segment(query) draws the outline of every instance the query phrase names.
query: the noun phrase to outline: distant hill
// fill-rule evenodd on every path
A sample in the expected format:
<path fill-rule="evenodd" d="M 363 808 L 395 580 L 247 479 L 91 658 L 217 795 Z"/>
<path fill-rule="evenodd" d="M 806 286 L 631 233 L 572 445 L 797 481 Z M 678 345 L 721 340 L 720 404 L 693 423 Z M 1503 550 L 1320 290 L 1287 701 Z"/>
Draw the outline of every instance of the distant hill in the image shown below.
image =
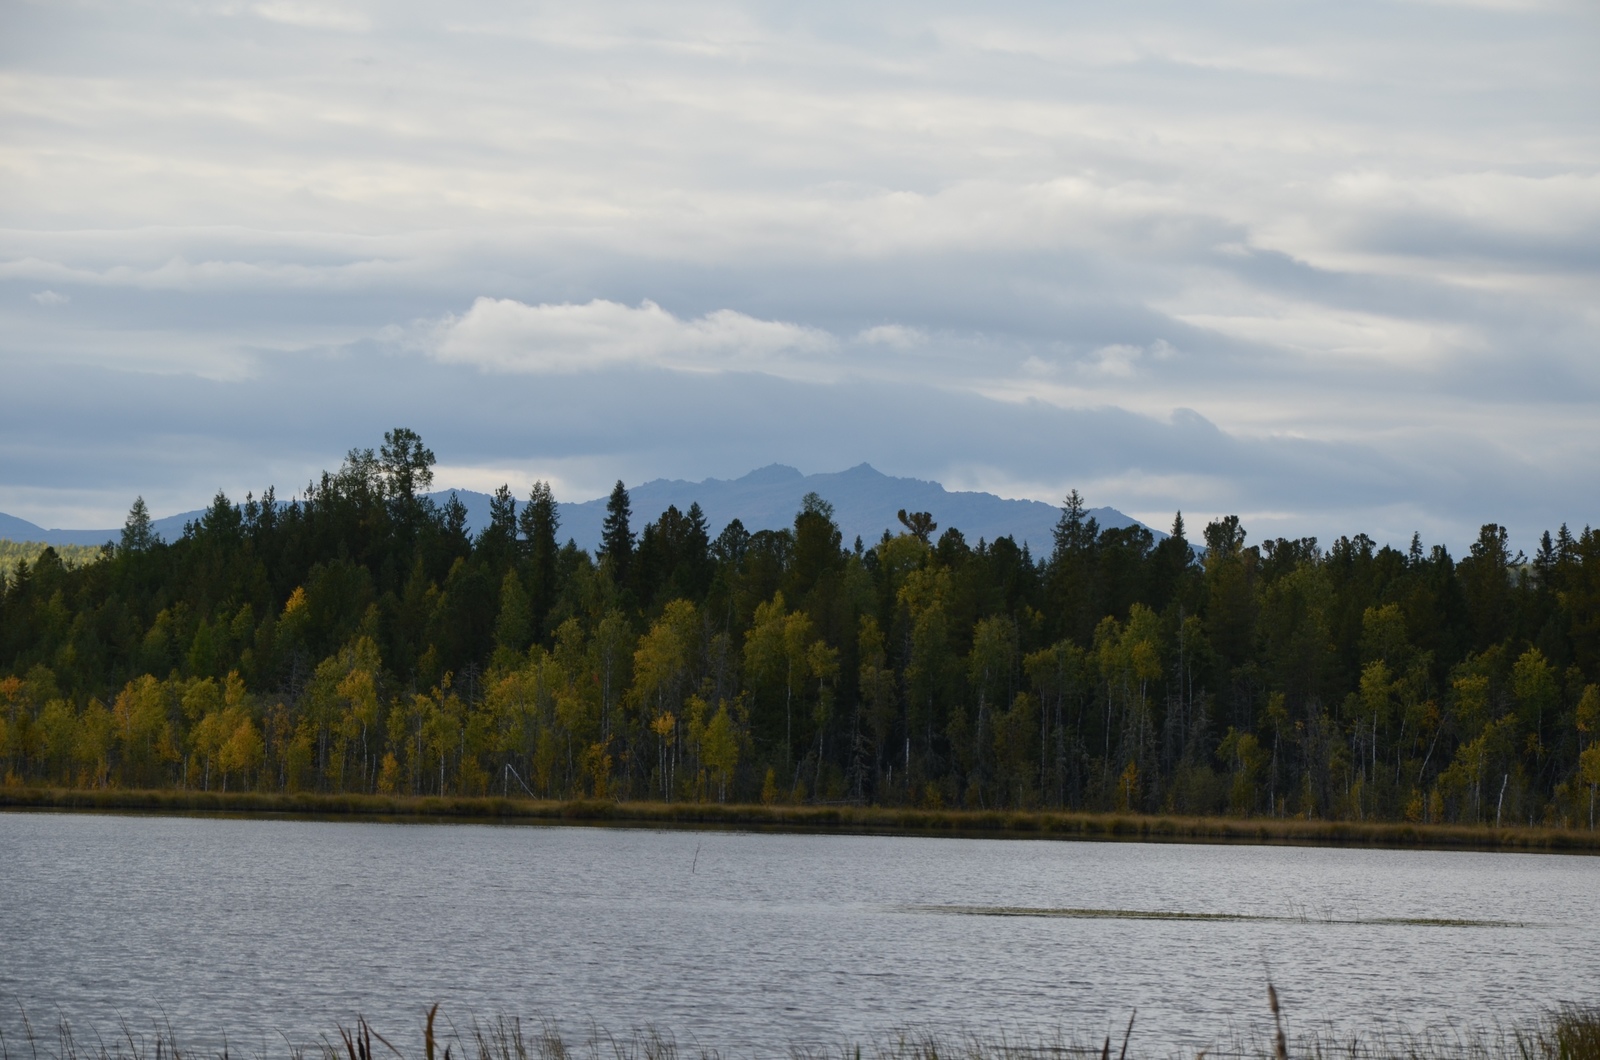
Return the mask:
<path fill-rule="evenodd" d="M 1006 499 L 988 493 L 947 491 L 937 482 L 888 476 L 864 463 L 842 472 L 805 475 L 794 468 L 776 463 L 731 480 L 709 479 L 699 482 L 659 479 L 629 488 L 633 528 L 638 531 L 672 504 L 685 511 L 691 503 L 699 502 L 714 537 L 735 517 L 750 531 L 791 527 L 804 495 L 813 491 L 832 504 L 847 546 L 859 535 L 869 548 L 885 531 L 900 532 L 896 514 L 901 509 L 930 512 L 940 528 L 958 527 L 971 544 L 1008 535 L 1028 544 L 1035 554 L 1050 549 L 1060 508 L 1037 501 Z M 572 538 L 579 546 L 592 549 L 599 544 L 607 497 L 584 502 L 560 504 L 561 540 Z M 487 524 L 489 496 L 459 489 L 433 495 L 442 503 L 453 492 L 462 499 L 474 527 Z M 1089 511 L 1103 529 L 1136 525 L 1137 520 L 1106 506 Z M 1153 530 L 1158 539 L 1167 535 Z"/>
<path fill-rule="evenodd" d="M 108 541 L 120 541 L 122 528 L 98 530 L 45 529 L 22 519 L 0 512 L 0 539 L 18 542 L 37 542 L 56 546 L 70 545 L 98 547 Z M 203 516 L 203 509 L 152 520 L 152 528 L 161 538 L 170 541 L 180 538 L 187 523 Z"/>
<path fill-rule="evenodd" d="M 672 505 L 684 510 L 698 501 L 714 537 L 735 517 L 750 531 L 790 527 L 806 493 L 815 492 L 832 504 L 847 546 L 858 536 L 870 547 L 887 531 L 900 532 L 896 514 L 901 509 L 930 512 L 941 530 L 956 526 L 971 544 L 1008 535 L 1028 544 L 1036 555 L 1049 550 L 1060 509 L 1038 501 L 1009 499 L 982 492 L 948 491 L 935 481 L 887 476 L 865 463 L 841 472 L 806 475 L 788 465 L 772 464 L 731 480 L 709 479 L 699 482 L 659 479 L 629 488 L 635 532 Z M 50 530 L 0 512 L 0 538 L 56 544 L 96 545 L 120 539 L 120 530 Z M 607 497 L 560 505 L 560 538 L 592 550 L 599 544 Z M 429 495 L 442 505 L 453 492 L 467 509 L 469 525 L 475 533 L 488 524 L 490 495 L 474 491 L 446 489 Z M 169 542 L 182 536 L 184 525 L 201 517 L 202 509 L 154 520 L 153 529 Z M 1103 529 L 1128 527 L 1139 522 L 1109 506 L 1088 510 Z M 1158 540 L 1167 535 L 1151 528 Z"/>
<path fill-rule="evenodd" d="M 48 532 L 34 524 L 16 517 L 0 513 L 0 538 L 16 542 L 35 541 L 44 541 L 43 535 Z"/>

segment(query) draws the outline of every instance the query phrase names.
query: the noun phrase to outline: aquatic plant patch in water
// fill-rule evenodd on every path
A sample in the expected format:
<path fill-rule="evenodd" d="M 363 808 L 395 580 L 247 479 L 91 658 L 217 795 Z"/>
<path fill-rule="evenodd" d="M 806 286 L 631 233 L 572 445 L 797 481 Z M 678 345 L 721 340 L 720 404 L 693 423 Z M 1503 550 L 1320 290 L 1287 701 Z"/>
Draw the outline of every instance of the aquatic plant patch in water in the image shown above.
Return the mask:
<path fill-rule="evenodd" d="M 1532 926 L 1524 922 L 1486 919 L 1407 917 L 1348 917 L 1155 910 L 918 904 L 899 907 L 903 912 L 974 916 L 1133 920 L 1309 923 L 1339 925 L 1383 925 L 1402 926 L 1515 928 Z"/>

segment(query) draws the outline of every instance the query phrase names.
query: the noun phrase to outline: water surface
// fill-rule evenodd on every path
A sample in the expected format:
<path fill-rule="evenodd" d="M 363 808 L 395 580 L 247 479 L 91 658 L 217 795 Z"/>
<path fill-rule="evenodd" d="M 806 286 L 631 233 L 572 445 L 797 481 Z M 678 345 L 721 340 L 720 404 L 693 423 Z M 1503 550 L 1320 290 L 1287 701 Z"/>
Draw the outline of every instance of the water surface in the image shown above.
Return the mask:
<path fill-rule="evenodd" d="M 78 1026 L 111 1029 L 120 1015 L 138 1024 L 162 1014 L 189 1040 L 282 1051 L 280 1032 L 302 1041 L 364 1012 L 382 1032 L 414 1037 L 423 1009 L 436 1000 L 457 1020 L 503 1013 L 552 1018 L 579 1035 L 593 1022 L 620 1034 L 645 1025 L 736 1052 L 779 1052 L 788 1044 L 863 1039 L 901 1027 L 1035 1034 L 1118 1034 L 1136 1006 L 1135 1042 L 1147 1051 L 1206 1044 L 1228 1030 L 1263 1024 L 1267 975 L 1276 983 L 1295 1029 L 1325 1023 L 1350 1031 L 1380 1020 L 1407 1027 L 1528 1017 L 1559 1001 L 1600 1002 L 1600 859 L 1558 855 L 1086 842 L 2 813 L 0 833 L 0 1027 L 15 1035 L 17 1001 L 40 1023 L 63 1011 Z"/>

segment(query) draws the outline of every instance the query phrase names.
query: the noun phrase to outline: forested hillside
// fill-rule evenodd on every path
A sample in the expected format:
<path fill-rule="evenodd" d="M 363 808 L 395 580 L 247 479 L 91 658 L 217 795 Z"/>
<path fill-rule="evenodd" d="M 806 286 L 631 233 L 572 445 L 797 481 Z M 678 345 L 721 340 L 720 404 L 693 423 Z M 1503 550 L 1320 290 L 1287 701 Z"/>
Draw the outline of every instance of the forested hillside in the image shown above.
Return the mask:
<path fill-rule="evenodd" d="M 557 505 L 543 483 L 524 501 L 501 489 L 489 528 L 473 538 L 460 506 L 428 501 L 433 456 L 412 431 L 396 430 L 279 506 L 272 491 L 237 505 L 222 495 L 179 541 L 156 540 L 141 501 L 104 559 L 69 570 L 51 550 L 0 582 L 0 749 L 7 784 L 443 793 L 521 792 L 537 796 L 1041 807 L 1593 825 L 1600 753 L 1600 534 L 1547 533 L 1533 558 L 1509 554 L 1506 530 L 1490 524 L 1459 560 L 1440 547 L 1378 548 L 1366 537 L 1250 543 L 1236 518 L 1211 523 L 1191 545 L 1180 516 L 1163 542 L 1140 527 L 1100 531 L 1075 493 L 1066 500 L 1050 554 L 1034 556 L 1008 539 L 972 542 L 926 513 L 905 513 L 903 533 L 871 542 L 843 541 L 826 500 L 811 494 L 783 532 L 708 527 L 698 508 L 634 514 L 619 482 L 598 557 L 561 542 Z"/>
<path fill-rule="evenodd" d="M 77 545 L 50 546 L 41 542 L 0 539 L 0 574 L 10 574 L 19 562 L 33 564 L 50 547 L 55 559 L 68 567 L 75 567 L 94 562 L 103 557 L 102 548 Z"/>

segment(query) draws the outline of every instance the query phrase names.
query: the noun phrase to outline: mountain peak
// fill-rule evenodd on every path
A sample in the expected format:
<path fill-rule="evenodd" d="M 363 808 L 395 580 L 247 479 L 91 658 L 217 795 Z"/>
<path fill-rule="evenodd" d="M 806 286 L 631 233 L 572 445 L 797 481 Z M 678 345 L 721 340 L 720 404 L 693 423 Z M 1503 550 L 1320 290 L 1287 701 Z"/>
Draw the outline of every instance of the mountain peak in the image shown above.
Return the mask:
<path fill-rule="evenodd" d="M 794 467 L 777 463 L 753 470 L 735 481 L 742 484 L 758 485 L 790 482 L 803 479 L 802 473 Z"/>

